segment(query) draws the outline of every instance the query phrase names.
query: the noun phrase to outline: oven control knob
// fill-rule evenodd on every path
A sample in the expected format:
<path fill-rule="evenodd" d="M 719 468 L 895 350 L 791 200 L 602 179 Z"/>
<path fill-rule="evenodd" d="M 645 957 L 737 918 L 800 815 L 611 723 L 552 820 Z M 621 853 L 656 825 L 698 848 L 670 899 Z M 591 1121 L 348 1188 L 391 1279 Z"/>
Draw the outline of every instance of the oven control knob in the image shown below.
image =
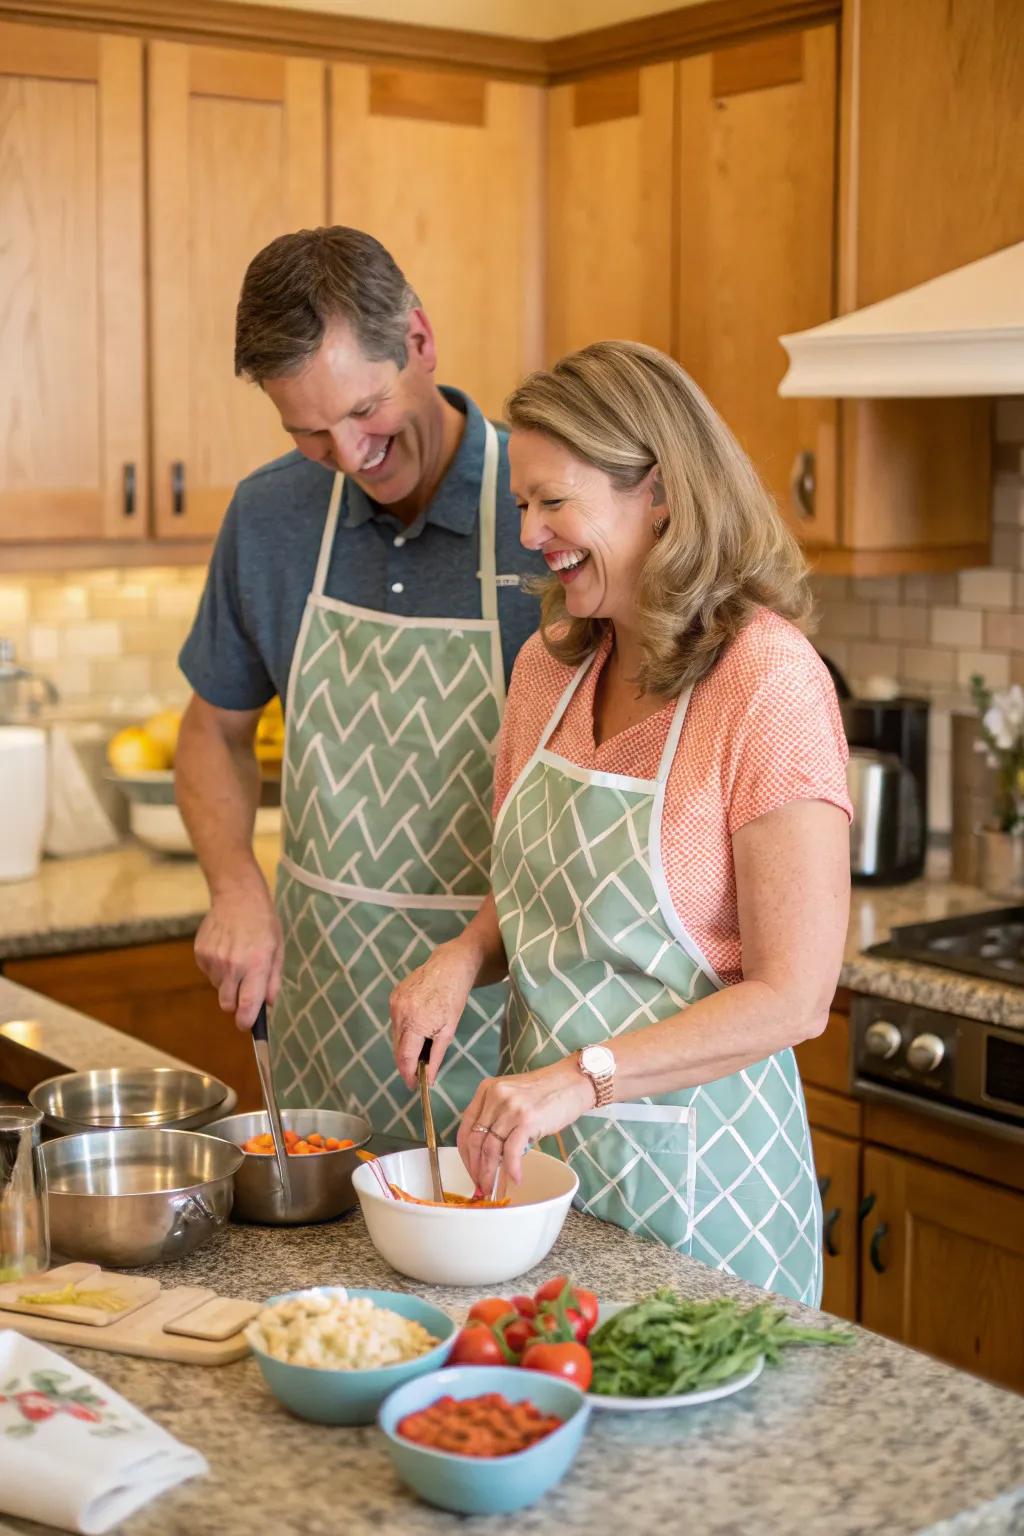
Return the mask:
<path fill-rule="evenodd" d="M 917 1072 L 933 1072 L 941 1063 L 946 1052 L 946 1042 L 938 1035 L 926 1034 L 928 1035 L 915 1035 L 907 1048 L 907 1066 Z"/>
<path fill-rule="evenodd" d="M 914 1071 L 924 1074 L 934 1071 L 941 1063 L 945 1055 L 945 1042 L 936 1034 L 928 1032 L 916 1036 L 907 1048 L 907 1063 Z"/>
<path fill-rule="evenodd" d="M 869 1025 L 865 1032 L 864 1041 L 867 1052 L 870 1056 L 886 1060 L 891 1058 L 899 1051 L 902 1041 L 901 1031 L 894 1024 L 886 1020 L 878 1020 Z"/>

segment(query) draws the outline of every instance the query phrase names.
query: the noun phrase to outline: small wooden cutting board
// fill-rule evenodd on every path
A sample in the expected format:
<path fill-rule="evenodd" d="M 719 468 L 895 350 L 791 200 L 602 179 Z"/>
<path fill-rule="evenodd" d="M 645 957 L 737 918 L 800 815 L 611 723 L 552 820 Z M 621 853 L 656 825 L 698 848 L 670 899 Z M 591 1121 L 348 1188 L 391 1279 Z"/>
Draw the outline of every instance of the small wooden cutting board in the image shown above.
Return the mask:
<path fill-rule="evenodd" d="M 152 1278 L 107 1272 L 96 1265 L 87 1263 L 71 1263 L 0 1286 L 0 1311 L 36 1316 L 93 1327 L 106 1328 L 152 1301 L 161 1291 L 160 1281 Z M 36 1295 L 52 1290 L 56 1292 L 66 1289 L 69 1284 L 83 1291 L 109 1290 L 122 1299 L 124 1305 L 116 1311 L 108 1311 L 84 1305 L 31 1303 L 19 1299 L 26 1294 Z"/>
<path fill-rule="evenodd" d="M 206 1287 L 177 1287 L 162 1290 L 155 1299 L 102 1328 L 33 1314 L 17 1315 L 0 1313 L 0 1327 L 7 1325 L 30 1337 L 56 1344 L 65 1344 L 187 1364 L 220 1365 L 244 1358 L 250 1351 L 243 1331 L 226 1339 L 215 1341 L 187 1337 L 165 1332 L 165 1325 L 215 1298 L 215 1292 Z"/>

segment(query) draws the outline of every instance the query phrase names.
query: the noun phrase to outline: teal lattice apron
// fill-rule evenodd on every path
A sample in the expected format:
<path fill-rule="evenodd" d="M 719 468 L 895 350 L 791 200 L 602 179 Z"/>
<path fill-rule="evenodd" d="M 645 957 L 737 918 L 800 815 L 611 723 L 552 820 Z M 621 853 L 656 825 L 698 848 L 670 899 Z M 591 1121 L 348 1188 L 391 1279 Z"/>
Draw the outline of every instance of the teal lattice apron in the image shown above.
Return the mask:
<path fill-rule="evenodd" d="M 590 664 L 586 661 L 563 694 L 539 745 L 503 804 L 494 835 L 492 878 L 511 986 L 502 1068 L 521 1073 L 553 1062 L 586 1044 L 606 1041 L 685 1009 L 724 985 L 679 920 L 670 896 L 661 857 L 661 827 L 667 781 L 683 728 L 690 693 L 680 697 L 655 781 L 588 771 L 549 751 L 547 744 Z M 613 1106 L 585 1115 L 562 1133 L 569 1160 L 580 1179 L 579 1205 L 592 1214 L 776 1292 L 816 1305 L 821 1295 L 821 1213 L 803 1094 L 794 1055 L 787 1049 L 726 1078 L 660 1098 Z"/>
<path fill-rule="evenodd" d="M 488 888 L 494 750 L 505 700 L 495 574 L 497 435 L 488 422 L 479 509 L 481 619 L 399 618 L 331 599 L 324 592 L 340 507 L 343 476 L 336 475 L 312 590 L 307 601 L 289 678 L 282 799 L 284 847 L 276 891 L 285 944 L 282 988 L 272 1014 L 276 1080 L 282 1103 L 354 1110 L 366 1114 L 379 1134 L 421 1138 L 420 1106 L 396 1072 L 390 1037 L 389 996 L 395 984 L 468 923 Z M 482 1078 L 496 1074 L 505 985 L 474 991 L 438 1079 L 433 1108 L 439 1136 L 453 1141 L 463 1112 Z"/>

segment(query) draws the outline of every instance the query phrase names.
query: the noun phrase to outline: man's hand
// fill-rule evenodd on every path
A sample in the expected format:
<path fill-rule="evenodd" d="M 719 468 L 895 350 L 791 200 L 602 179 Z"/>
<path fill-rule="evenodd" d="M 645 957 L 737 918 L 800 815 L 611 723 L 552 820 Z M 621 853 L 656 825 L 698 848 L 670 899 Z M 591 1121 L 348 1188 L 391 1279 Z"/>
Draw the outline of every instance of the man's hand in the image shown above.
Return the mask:
<path fill-rule="evenodd" d="M 280 987 L 283 956 L 282 930 L 270 894 L 261 879 L 218 891 L 194 941 L 197 964 L 217 989 L 221 1009 L 234 1015 L 239 1029 L 251 1028 L 263 1003 L 273 1004 Z"/>

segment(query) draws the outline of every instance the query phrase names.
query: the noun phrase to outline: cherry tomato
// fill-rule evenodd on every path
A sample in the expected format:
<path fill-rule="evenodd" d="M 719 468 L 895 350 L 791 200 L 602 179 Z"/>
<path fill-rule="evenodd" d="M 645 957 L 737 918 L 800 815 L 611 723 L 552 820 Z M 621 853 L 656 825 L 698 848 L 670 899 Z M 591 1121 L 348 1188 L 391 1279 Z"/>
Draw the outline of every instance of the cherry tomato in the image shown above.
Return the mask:
<path fill-rule="evenodd" d="M 559 1319 L 554 1312 L 540 1311 L 532 1321 L 534 1332 L 538 1335 L 556 1335 L 559 1331 Z M 566 1319 L 576 1342 L 581 1344 L 585 1342 L 589 1330 L 581 1314 L 572 1308 L 566 1308 Z"/>
<path fill-rule="evenodd" d="M 589 1352 L 584 1345 L 573 1342 L 566 1343 L 550 1342 L 539 1339 L 527 1347 L 520 1362 L 523 1368 L 543 1372 L 571 1382 L 584 1391 L 588 1390 L 592 1377 L 592 1364 Z"/>
<path fill-rule="evenodd" d="M 533 1297 L 526 1295 L 516 1295 L 511 1298 L 511 1303 L 514 1309 L 522 1316 L 530 1319 L 536 1315 L 538 1308 L 537 1302 Z"/>
<path fill-rule="evenodd" d="M 566 1298 L 569 1304 L 584 1321 L 581 1343 L 596 1325 L 598 1320 L 598 1303 L 596 1295 L 590 1291 L 573 1286 L 571 1297 Z M 539 1288 L 535 1294 L 535 1300 L 538 1305 L 555 1302 L 562 1293 L 568 1283 L 567 1276 L 559 1275 L 554 1277 Z M 574 1322 L 572 1331 L 578 1332 Z"/>
<path fill-rule="evenodd" d="M 499 1318 L 510 1315 L 515 1309 L 510 1301 L 499 1297 L 488 1297 L 476 1302 L 469 1310 L 468 1320 L 479 1321 L 492 1326 Z"/>
<path fill-rule="evenodd" d="M 490 1327 L 476 1320 L 462 1329 L 457 1336 L 448 1363 L 467 1365 L 502 1365 L 506 1363 L 499 1344 Z"/>
<path fill-rule="evenodd" d="M 537 1336 L 531 1318 L 521 1317 L 504 1328 L 504 1337 L 507 1344 L 517 1355 L 521 1354 L 530 1340 Z"/>

